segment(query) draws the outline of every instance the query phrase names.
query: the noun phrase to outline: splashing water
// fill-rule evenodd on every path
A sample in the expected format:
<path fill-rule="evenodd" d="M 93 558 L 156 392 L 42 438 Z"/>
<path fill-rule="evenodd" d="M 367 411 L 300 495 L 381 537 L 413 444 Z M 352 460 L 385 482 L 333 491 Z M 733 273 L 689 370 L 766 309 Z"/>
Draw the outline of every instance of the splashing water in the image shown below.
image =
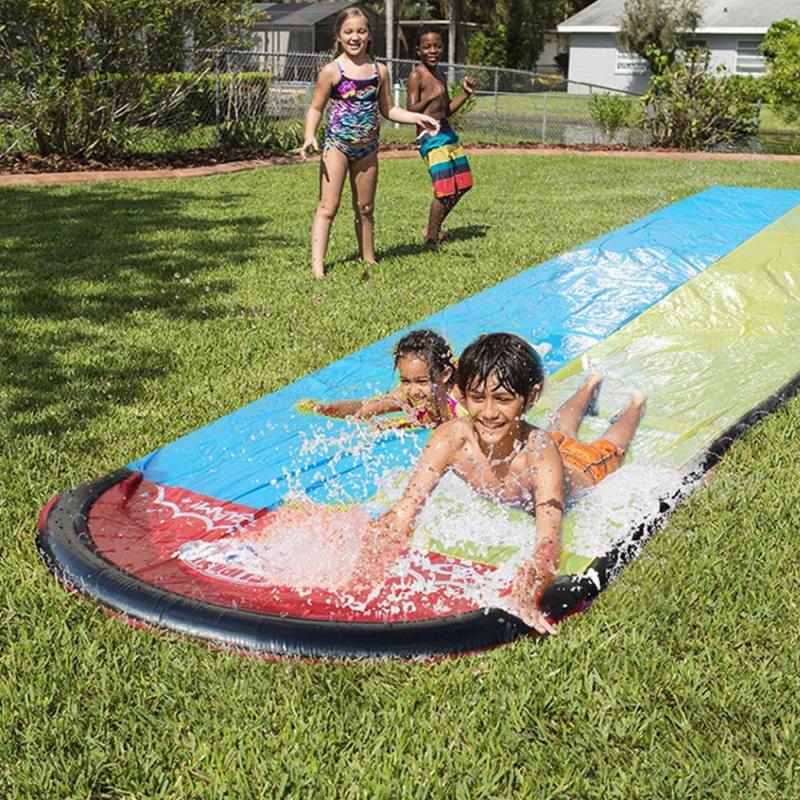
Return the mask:
<path fill-rule="evenodd" d="M 334 593 L 341 607 L 358 611 L 372 604 L 402 616 L 413 611 L 414 602 L 423 597 L 445 614 L 453 601 L 467 601 L 477 608 L 506 607 L 508 590 L 522 559 L 530 553 L 536 542 L 535 520 L 519 509 L 504 507 L 480 496 L 454 474 L 446 475 L 421 511 L 409 549 L 381 567 L 382 575 L 374 575 L 374 589 L 366 594 L 352 591 L 370 520 L 384 512 L 402 496 L 410 472 L 409 468 L 387 467 L 380 458 L 380 443 L 387 434 L 367 425 L 355 425 L 327 437 L 320 429 L 304 444 L 304 456 L 331 455 L 324 479 L 328 497 L 347 497 L 349 492 L 337 489 L 337 460 L 354 459 L 367 467 L 376 490 L 367 502 L 347 508 L 313 503 L 298 484 L 287 483 L 285 505 L 213 542 L 194 541 L 184 544 L 176 555 L 181 561 L 199 571 L 251 586 L 280 586 L 307 591 L 318 588 Z M 564 546 L 575 555 L 588 558 L 598 556 L 636 530 L 643 520 L 658 515 L 661 497 L 680 488 L 683 476 L 642 454 L 581 496 L 569 509 L 564 526 Z M 443 554 L 447 562 L 431 562 L 430 553 Z M 409 448 L 419 449 L 419 439 L 409 435 Z"/>
<path fill-rule="evenodd" d="M 224 569 L 228 579 L 250 585 L 270 586 L 275 585 L 298 589 L 306 588 L 341 589 L 352 579 L 368 521 L 367 513 L 358 507 L 342 510 L 315 504 L 285 506 L 256 520 L 252 525 L 240 529 L 236 535 L 214 542 L 193 541 L 180 546 L 176 557 L 208 574 Z"/>

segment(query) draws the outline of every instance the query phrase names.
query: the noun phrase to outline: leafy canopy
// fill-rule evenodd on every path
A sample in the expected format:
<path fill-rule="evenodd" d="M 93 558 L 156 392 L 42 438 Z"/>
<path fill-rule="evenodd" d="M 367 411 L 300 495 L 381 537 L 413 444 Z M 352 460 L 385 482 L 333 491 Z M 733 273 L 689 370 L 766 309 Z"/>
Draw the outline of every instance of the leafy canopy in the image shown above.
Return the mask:
<path fill-rule="evenodd" d="M 697 0 L 626 0 L 622 22 L 618 36 L 619 46 L 627 52 L 637 54 L 647 61 L 654 75 L 662 66 L 672 64 L 678 51 L 685 46 L 687 35 L 694 31 L 702 18 L 702 14 Z M 651 54 L 657 51 L 660 58 L 654 58 Z"/>
<path fill-rule="evenodd" d="M 767 98 L 778 115 L 788 122 L 800 121 L 800 22 L 795 19 L 785 19 L 773 23 L 766 35 L 760 49 L 767 60 L 767 73 L 764 79 L 764 90 Z"/>

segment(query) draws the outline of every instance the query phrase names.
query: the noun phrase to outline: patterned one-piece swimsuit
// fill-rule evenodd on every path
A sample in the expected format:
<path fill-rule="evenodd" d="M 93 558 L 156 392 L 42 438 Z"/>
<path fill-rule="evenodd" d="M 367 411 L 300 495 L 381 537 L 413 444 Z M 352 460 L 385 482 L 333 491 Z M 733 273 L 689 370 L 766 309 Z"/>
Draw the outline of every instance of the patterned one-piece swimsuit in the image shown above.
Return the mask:
<path fill-rule="evenodd" d="M 359 160 L 377 151 L 380 123 L 378 97 L 379 93 L 379 77 L 377 64 L 373 76 L 365 79 L 354 79 L 346 76 L 340 58 L 335 61 L 339 69 L 339 78 L 331 91 L 331 110 L 323 141 L 323 153 L 333 146 L 343 152 L 351 163 Z"/>

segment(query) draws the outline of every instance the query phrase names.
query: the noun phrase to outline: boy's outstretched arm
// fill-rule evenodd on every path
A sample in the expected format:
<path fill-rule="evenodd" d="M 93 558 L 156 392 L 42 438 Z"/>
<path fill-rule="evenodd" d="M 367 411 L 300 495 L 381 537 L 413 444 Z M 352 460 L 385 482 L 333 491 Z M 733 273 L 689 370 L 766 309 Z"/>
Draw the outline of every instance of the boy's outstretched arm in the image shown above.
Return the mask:
<path fill-rule="evenodd" d="M 354 588 L 367 588 L 378 581 L 391 563 L 395 560 L 411 538 L 416 517 L 443 476 L 452 465 L 459 441 L 451 434 L 457 430 L 452 427 L 460 421 L 454 420 L 441 426 L 433 431 L 424 450 L 417 463 L 402 497 L 389 511 L 371 522 L 354 573 Z"/>
<path fill-rule="evenodd" d="M 448 109 L 448 115 L 454 114 L 474 93 L 476 86 L 475 80 L 467 76 L 464 79 L 462 83 L 462 92 L 450 101 Z"/>
<path fill-rule="evenodd" d="M 541 451 L 536 470 L 532 474 L 532 486 L 535 500 L 536 540 L 534 550 L 521 564 L 514 581 L 512 592 L 516 612 L 525 623 L 540 633 L 555 634 L 556 630 L 548 621 L 538 605 L 543 593 L 556 574 L 561 550 L 561 536 L 563 517 L 563 466 L 559 452 L 552 440 L 546 434 L 541 436 L 539 444 Z"/>
<path fill-rule="evenodd" d="M 376 520 L 382 531 L 394 538 L 399 538 L 405 541 L 411 536 L 416 518 L 441 479 L 453 464 L 456 451 L 461 440 L 459 420 L 454 420 L 434 430 L 417 462 L 401 499 L 388 511 Z"/>

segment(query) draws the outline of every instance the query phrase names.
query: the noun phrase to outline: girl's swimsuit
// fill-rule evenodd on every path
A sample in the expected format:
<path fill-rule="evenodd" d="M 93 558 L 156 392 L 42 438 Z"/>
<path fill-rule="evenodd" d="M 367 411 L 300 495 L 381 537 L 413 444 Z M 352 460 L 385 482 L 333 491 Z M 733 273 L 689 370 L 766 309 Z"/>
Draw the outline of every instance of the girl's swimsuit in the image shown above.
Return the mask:
<path fill-rule="evenodd" d="M 414 412 L 414 418 L 417 424 L 423 427 L 434 427 L 446 420 L 442 420 L 427 404 Z M 466 408 L 452 393 L 448 393 L 446 400 L 452 418 L 470 416 Z"/>
<path fill-rule="evenodd" d="M 323 153 L 333 146 L 343 152 L 351 163 L 378 151 L 378 137 L 380 125 L 379 110 L 379 76 L 377 64 L 373 76 L 365 79 L 353 79 L 346 76 L 340 59 L 335 59 L 340 74 L 331 91 L 332 102 L 330 115 L 323 141 Z"/>

